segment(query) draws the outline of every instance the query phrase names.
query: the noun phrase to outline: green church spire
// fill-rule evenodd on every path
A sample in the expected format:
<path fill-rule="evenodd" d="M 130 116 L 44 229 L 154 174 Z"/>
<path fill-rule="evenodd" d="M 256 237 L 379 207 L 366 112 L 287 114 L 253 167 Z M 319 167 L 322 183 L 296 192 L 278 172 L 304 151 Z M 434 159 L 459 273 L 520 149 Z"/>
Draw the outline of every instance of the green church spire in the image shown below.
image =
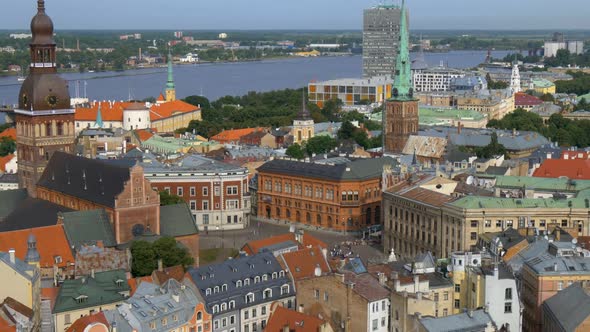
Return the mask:
<path fill-rule="evenodd" d="M 409 33 L 407 23 L 407 14 L 405 4 L 405 0 L 402 0 L 400 27 L 400 39 L 397 58 L 396 62 L 395 73 L 393 88 L 393 99 L 403 100 L 412 99 L 413 95 L 411 83 L 411 64 L 409 52 Z"/>
<path fill-rule="evenodd" d="M 99 128 L 103 128 L 103 123 L 101 111 L 101 105 L 99 104 L 97 112 L 97 115 L 95 123 L 95 127 Z"/>
<path fill-rule="evenodd" d="M 168 89 L 175 89 L 175 86 L 173 74 L 173 64 L 172 59 L 171 50 L 169 47 L 168 58 L 168 77 L 166 87 Z"/>

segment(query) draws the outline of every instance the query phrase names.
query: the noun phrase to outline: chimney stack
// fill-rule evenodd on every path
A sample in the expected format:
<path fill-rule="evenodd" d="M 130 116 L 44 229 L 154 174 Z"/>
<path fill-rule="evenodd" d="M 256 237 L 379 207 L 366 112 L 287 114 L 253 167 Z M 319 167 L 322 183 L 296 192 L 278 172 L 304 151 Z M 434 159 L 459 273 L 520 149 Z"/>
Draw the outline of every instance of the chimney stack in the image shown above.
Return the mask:
<path fill-rule="evenodd" d="M 158 265 L 158 271 L 163 272 L 163 263 L 162 259 L 158 259 L 157 263 Z"/>
<path fill-rule="evenodd" d="M 15 255 L 15 250 L 16 249 L 12 248 L 10 249 L 9 250 L 10 262 L 13 264 L 15 264 L 16 260 Z"/>
<path fill-rule="evenodd" d="M 387 281 L 387 279 L 384 273 L 379 273 L 378 275 L 379 279 L 379 283 L 383 286 L 385 286 Z"/>

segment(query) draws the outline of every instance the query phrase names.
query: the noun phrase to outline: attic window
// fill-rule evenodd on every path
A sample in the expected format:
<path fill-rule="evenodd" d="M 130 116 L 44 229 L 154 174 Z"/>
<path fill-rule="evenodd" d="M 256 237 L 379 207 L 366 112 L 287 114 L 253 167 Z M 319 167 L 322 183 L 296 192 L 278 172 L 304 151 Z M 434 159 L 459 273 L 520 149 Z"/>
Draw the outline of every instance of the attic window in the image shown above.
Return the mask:
<path fill-rule="evenodd" d="M 123 285 L 123 280 L 119 279 L 115 281 L 117 282 L 116 283 L 117 287 L 122 287 Z"/>
<path fill-rule="evenodd" d="M 80 304 L 81 303 L 85 303 L 87 301 L 88 297 L 84 295 L 81 295 L 75 298 L 76 302 Z"/>
<path fill-rule="evenodd" d="M 55 256 L 55 258 L 54 259 L 56 264 L 61 264 L 62 262 L 62 257 L 60 256 Z"/>

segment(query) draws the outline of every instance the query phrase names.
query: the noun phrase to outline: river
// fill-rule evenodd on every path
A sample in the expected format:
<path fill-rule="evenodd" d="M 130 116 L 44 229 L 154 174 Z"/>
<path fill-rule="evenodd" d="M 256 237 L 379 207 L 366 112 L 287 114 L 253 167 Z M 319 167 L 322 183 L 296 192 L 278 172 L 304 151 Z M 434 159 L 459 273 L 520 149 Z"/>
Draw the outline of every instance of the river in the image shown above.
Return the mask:
<path fill-rule="evenodd" d="M 319 81 L 333 79 L 362 77 L 362 56 L 343 56 L 341 57 L 292 58 L 259 61 L 253 62 L 217 63 L 174 66 L 174 74 L 178 99 L 191 95 L 203 95 L 212 100 L 227 95 L 243 95 L 250 91 L 266 91 L 290 88 L 301 88 L 313 80 Z M 141 99 L 152 96 L 157 97 L 164 87 L 167 79 L 166 68 L 151 68 L 114 72 L 92 73 L 66 73 L 61 76 L 69 81 L 71 97 L 87 95 L 91 100 L 118 100 Z M 446 53 L 425 53 L 425 59 L 431 66 L 437 66 L 442 61 L 451 68 L 472 68 L 485 61 L 486 51 L 454 51 Z M 15 77 L 1 77 L 0 82 L 0 104 L 4 105 L 16 103 L 20 84 Z M 494 51 L 491 55 L 495 58 L 502 58 L 509 52 L 505 51 Z"/>

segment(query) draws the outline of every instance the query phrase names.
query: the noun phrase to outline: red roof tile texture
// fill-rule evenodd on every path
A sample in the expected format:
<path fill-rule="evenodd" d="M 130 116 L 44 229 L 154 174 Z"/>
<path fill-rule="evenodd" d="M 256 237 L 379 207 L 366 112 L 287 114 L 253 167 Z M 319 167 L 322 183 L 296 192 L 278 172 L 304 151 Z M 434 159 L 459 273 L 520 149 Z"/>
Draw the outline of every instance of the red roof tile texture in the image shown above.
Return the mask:
<path fill-rule="evenodd" d="M 65 332 L 84 332 L 85 328 L 92 324 L 97 323 L 101 323 L 108 327 L 109 324 L 103 312 L 98 312 L 98 313 L 82 317 L 75 321 Z"/>
<path fill-rule="evenodd" d="M 571 159 L 567 160 L 561 159 L 547 159 L 541 164 L 542 165 L 533 172 L 533 177 L 553 178 L 566 177 L 570 179 L 583 179 L 587 180 L 590 179 L 590 160 L 584 159 Z"/>
<path fill-rule="evenodd" d="M 269 246 L 278 244 L 284 242 L 290 241 L 297 242 L 296 237 L 294 233 L 287 233 L 268 238 L 247 242 L 242 249 L 244 251 L 249 255 L 253 255 L 258 253 L 261 249 Z M 307 247 L 314 247 L 318 246 L 322 248 L 328 248 L 328 246 L 322 241 L 312 236 L 307 234 L 302 234 L 302 243 L 299 244 L 300 249 Z"/>
<path fill-rule="evenodd" d="M 523 106 L 528 106 L 532 105 L 533 106 L 542 104 L 543 102 L 542 100 L 534 96 L 526 94 L 527 93 L 516 93 L 515 96 L 515 105 L 516 107 Z"/>
<path fill-rule="evenodd" d="M 36 239 L 36 246 L 40 256 L 40 263 L 41 267 L 51 267 L 55 265 L 61 268 L 67 267 L 69 263 L 74 263 L 74 258 L 67 239 L 62 225 L 54 225 L 50 226 L 19 230 L 0 233 L 0 251 L 6 252 L 11 248 L 15 249 L 16 257 L 24 261 L 27 250 L 27 240 L 32 231 Z M 61 262 L 56 264 L 56 257 L 61 256 Z"/>
<path fill-rule="evenodd" d="M 14 139 L 12 140 L 16 140 L 16 128 L 10 128 L 6 129 L 0 133 L 0 139 L 3 137 L 8 137 Z"/>
<path fill-rule="evenodd" d="M 331 270 L 326 259 L 323 255 L 321 248 L 317 247 L 300 249 L 299 251 L 286 253 L 282 254 L 283 259 L 295 281 L 306 278 L 314 277 L 317 268 L 319 268 L 322 274 L 329 273 Z"/>
<path fill-rule="evenodd" d="M 97 116 L 99 105 L 100 105 L 102 120 L 105 121 L 123 121 L 123 111 L 135 103 L 129 102 L 113 102 L 105 101 L 92 103 L 90 107 L 80 107 L 76 109 L 75 120 L 78 121 L 95 121 Z M 201 109 L 197 106 L 192 105 L 181 100 L 177 100 L 158 104 L 152 104 L 150 110 L 150 115 L 151 121 L 154 121 L 180 114 L 196 111 Z"/>
<path fill-rule="evenodd" d="M 319 318 L 302 313 L 279 306 L 278 306 L 270 316 L 265 331 L 268 332 L 283 332 L 285 326 L 289 325 L 289 332 L 319 332 L 321 327 L 326 322 Z"/>

